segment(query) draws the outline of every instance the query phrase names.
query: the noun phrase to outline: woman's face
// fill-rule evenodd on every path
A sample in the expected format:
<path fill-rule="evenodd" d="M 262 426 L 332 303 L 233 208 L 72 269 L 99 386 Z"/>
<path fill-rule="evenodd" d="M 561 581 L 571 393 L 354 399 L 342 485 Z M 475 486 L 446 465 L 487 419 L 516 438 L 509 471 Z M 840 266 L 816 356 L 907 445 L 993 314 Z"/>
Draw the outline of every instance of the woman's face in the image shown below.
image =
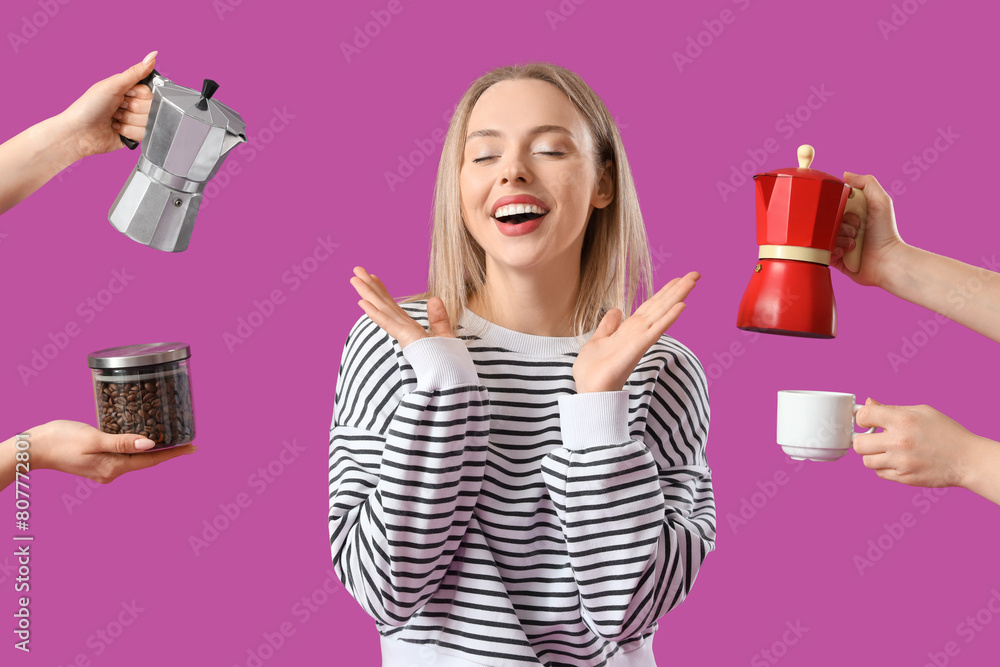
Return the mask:
<path fill-rule="evenodd" d="M 484 91 L 471 112 L 460 174 L 460 185 L 463 220 L 473 237 L 485 249 L 488 274 L 500 270 L 528 270 L 548 267 L 578 271 L 585 227 L 593 209 L 605 207 L 612 200 L 612 180 L 606 175 L 599 179 L 594 158 L 594 143 L 584 118 L 561 90 L 547 82 L 531 79 L 501 81 Z"/>

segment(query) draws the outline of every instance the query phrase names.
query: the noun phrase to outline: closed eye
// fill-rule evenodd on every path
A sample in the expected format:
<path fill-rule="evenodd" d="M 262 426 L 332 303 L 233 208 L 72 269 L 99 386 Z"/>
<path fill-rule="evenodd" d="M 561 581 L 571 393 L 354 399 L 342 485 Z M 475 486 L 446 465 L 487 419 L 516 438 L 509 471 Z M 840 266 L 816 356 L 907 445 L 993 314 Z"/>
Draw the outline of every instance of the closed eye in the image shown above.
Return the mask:
<path fill-rule="evenodd" d="M 472 160 L 473 164 L 478 164 L 495 158 L 500 156 L 487 156 L 485 157 L 477 158 Z M 550 152 L 542 152 L 536 153 L 541 155 L 556 156 L 564 156 L 567 154 L 563 152 Z"/>

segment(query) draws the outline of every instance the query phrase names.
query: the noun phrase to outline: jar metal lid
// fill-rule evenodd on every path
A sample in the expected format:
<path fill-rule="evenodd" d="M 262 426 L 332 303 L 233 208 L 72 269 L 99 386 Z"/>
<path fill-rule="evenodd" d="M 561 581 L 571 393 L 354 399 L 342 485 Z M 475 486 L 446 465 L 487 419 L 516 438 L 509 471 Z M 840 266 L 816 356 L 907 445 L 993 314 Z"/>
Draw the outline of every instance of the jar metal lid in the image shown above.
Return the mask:
<path fill-rule="evenodd" d="M 133 345 L 110 348 L 98 351 L 88 355 L 88 366 L 92 369 L 106 369 L 138 367 L 184 360 L 190 357 L 190 348 L 188 344 L 177 342 L 170 343 L 160 343 Z"/>

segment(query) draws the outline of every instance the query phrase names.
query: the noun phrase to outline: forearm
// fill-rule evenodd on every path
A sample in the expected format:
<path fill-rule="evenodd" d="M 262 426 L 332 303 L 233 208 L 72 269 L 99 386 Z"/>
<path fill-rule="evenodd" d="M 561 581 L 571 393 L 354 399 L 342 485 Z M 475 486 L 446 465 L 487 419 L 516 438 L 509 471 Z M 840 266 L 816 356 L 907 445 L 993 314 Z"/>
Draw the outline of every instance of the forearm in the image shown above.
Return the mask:
<path fill-rule="evenodd" d="M 936 312 L 1000 343 L 1000 275 L 987 269 L 966 264 L 960 261 L 910 246 L 901 246 L 893 259 L 882 273 L 880 286 L 891 294 Z"/>
<path fill-rule="evenodd" d="M 58 173 L 79 159 L 79 144 L 60 114 L 27 129 L 0 146 L 0 214 L 4 213 L 38 189 Z"/>
<path fill-rule="evenodd" d="M 963 486 L 969 490 L 995 503 L 1000 505 L 1000 443 L 971 433 L 972 437 L 971 455 L 967 466 L 968 470 Z"/>
<path fill-rule="evenodd" d="M 488 394 L 479 384 L 471 358 L 461 342 L 436 340 L 421 344 L 422 354 L 408 349 L 408 358 L 418 377 L 417 389 L 401 397 L 381 437 L 354 426 L 334 425 L 331 444 L 331 543 L 336 570 L 350 592 L 376 620 L 393 626 L 403 622 L 419 609 L 437 589 L 467 529 L 482 484 L 489 434 Z"/>
<path fill-rule="evenodd" d="M 647 445 L 629 437 L 627 416 L 628 394 L 623 391 L 561 398 L 560 407 L 564 446 L 548 456 L 543 465 L 543 476 L 564 531 L 570 563 L 579 589 L 585 620 L 596 633 L 614 642 L 637 635 L 685 597 L 714 538 L 714 507 L 707 467 L 689 466 L 661 470 Z"/>
<path fill-rule="evenodd" d="M 485 469 L 486 433 L 469 432 L 465 438 L 453 435 L 432 435 L 425 430 L 424 435 L 411 437 L 400 431 L 386 441 L 377 479 L 366 480 L 375 484 L 363 504 L 344 513 L 345 504 L 350 504 L 349 489 L 361 482 L 351 473 L 334 484 L 331 512 L 332 543 L 335 567 L 352 594 L 377 621 L 392 625 L 403 623 L 421 608 L 438 588 L 467 530 L 480 490 Z M 349 430 L 341 430 L 336 437 L 355 438 Z M 417 414 L 410 409 L 402 416 L 408 420 Z M 431 442 L 427 436 L 444 438 L 445 442 Z M 423 416 L 436 418 L 429 409 Z"/>
<path fill-rule="evenodd" d="M 15 467 L 16 437 L 13 437 L 0 443 L 0 490 L 4 489 L 15 481 Z"/>

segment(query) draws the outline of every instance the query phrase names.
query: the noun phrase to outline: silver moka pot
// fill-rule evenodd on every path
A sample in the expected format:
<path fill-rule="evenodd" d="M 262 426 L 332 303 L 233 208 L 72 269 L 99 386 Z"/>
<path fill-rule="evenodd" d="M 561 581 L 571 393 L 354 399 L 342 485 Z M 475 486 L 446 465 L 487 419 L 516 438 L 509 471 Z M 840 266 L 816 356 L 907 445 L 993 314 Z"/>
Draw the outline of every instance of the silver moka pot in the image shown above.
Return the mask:
<path fill-rule="evenodd" d="M 142 144 L 142 156 L 109 211 L 109 220 L 117 229 L 136 241 L 160 250 L 175 252 L 184 251 L 188 246 L 204 188 L 220 167 L 226 156 L 235 146 L 246 141 L 244 122 L 236 112 L 212 98 L 218 87 L 216 82 L 206 79 L 200 92 L 177 85 L 155 71 L 141 83 L 149 85 L 154 94 Z M 123 143 L 134 149 L 135 143 L 123 137 Z"/>

